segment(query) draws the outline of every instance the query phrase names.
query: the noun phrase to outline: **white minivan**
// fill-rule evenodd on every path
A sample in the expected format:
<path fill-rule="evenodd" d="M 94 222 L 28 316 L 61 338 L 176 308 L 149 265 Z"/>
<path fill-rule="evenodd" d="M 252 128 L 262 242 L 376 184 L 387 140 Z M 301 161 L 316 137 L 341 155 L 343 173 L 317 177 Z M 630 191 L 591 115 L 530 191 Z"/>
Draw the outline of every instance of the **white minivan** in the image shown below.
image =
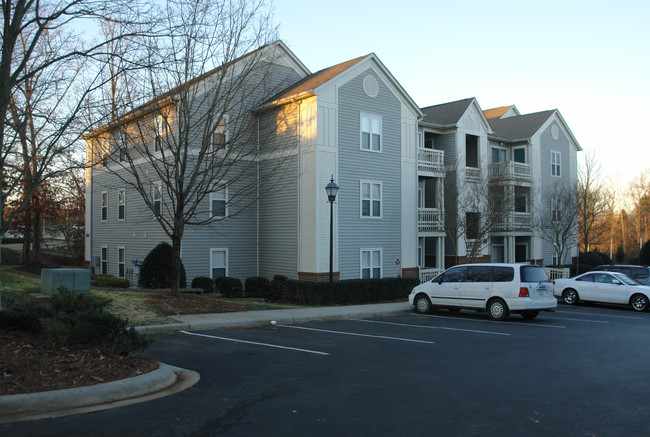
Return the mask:
<path fill-rule="evenodd" d="M 430 281 L 416 286 L 409 296 L 409 301 L 418 313 L 428 313 L 435 308 L 446 308 L 453 311 L 461 309 L 471 309 L 479 311 L 486 311 L 492 320 L 504 320 L 512 313 L 520 314 L 526 319 L 534 319 L 540 311 L 553 311 L 558 305 L 553 293 L 553 286 L 542 267 L 528 264 L 485 263 L 458 265 L 450 268 Z"/>

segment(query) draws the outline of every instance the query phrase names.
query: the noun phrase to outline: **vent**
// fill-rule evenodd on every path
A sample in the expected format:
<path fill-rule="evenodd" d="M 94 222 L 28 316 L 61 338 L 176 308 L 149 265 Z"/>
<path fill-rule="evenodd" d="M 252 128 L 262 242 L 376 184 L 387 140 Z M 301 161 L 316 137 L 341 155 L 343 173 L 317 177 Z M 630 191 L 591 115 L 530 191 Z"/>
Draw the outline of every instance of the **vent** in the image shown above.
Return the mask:
<path fill-rule="evenodd" d="M 366 95 L 373 98 L 377 96 L 378 94 L 378 90 L 379 88 L 378 83 L 375 77 L 369 75 L 364 78 L 363 83 L 363 89 Z"/>

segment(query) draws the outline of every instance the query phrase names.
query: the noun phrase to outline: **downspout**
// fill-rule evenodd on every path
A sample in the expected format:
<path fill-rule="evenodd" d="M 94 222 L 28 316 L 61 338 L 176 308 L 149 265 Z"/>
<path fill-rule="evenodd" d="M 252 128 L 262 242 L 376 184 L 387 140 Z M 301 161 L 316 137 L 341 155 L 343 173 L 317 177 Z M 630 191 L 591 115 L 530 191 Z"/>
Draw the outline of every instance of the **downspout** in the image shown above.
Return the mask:
<path fill-rule="evenodd" d="M 257 114 L 257 158 L 256 169 L 257 173 L 256 186 L 256 276 L 259 277 L 260 271 L 260 204 L 260 121 L 259 119 L 261 115 Z"/>

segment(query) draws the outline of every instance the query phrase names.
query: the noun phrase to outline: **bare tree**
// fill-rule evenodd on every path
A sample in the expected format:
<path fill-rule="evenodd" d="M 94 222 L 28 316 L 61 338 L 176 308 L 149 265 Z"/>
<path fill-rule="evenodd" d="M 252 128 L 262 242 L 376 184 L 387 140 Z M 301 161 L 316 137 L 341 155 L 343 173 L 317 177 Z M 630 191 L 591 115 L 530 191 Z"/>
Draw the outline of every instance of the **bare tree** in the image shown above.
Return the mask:
<path fill-rule="evenodd" d="M 600 241 L 611 231 L 606 220 L 605 221 L 606 214 L 613 210 L 615 202 L 615 193 L 602 177 L 600 165 L 597 161 L 593 153 L 586 153 L 584 156 L 584 162 L 578 173 L 577 200 L 577 204 L 579 215 L 579 238 L 584 252 L 589 251 L 592 244 Z"/>
<path fill-rule="evenodd" d="M 490 239 L 494 232 L 508 229 L 516 225 L 514 220 L 515 202 L 515 187 L 508 183 L 508 175 L 504 172 L 493 171 L 489 173 L 470 170 L 465 170 L 459 181 L 455 181 L 458 169 L 452 172 L 448 172 L 447 176 L 455 185 L 454 189 L 447 191 L 445 201 L 448 206 L 449 213 L 445 220 L 445 230 L 453 247 L 458 263 L 458 241 L 464 241 L 467 262 L 474 262 L 489 244 Z"/>
<path fill-rule="evenodd" d="M 0 206 L 2 213 L 0 223 L 0 236 L 6 231 L 15 217 L 34 202 L 34 195 L 44 181 L 65 169 L 61 156 L 69 154 L 78 144 L 77 140 L 87 128 L 79 117 L 88 97 L 101 83 L 102 65 L 93 63 L 94 57 L 101 52 L 107 41 L 89 43 L 80 33 L 73 33 L 74 24 L 82 20 L 105 19 L 106 12 L 120 1 L 84 0 L 71 0 L 59 2 L 26 0 L 2 1 L 2 51 L 0 65 Z M 9 212 L 6 207 L 9 200 L 14 201 L 15 205 Z M 137 7 L 138 0 L 128 2 L 129 7 Z"/>
<path fill-rule="evenodd" d="M 264 153 L 263 144 L 268 120 L 250 111 L 288 83 L 270 70 L 276 53 L 270 42 L 276 38 L 276 31 L 270 21 L 270 13 L 264 1 L 168 0 L 163 15 L 168 19 L 156 35 L 166 34 L 165 38 L 149 39 L 145 58 L 149 61 L 149 74 L 131 77 L 126 83 L 125 102 L 133 108 L 114 121 L 95 131 L 88 139 L 92 145 L 88 156 L 96 166 L 104 164 L 111 177 L 105 184 L 119 184 L 135 190 L 171 242 L 173 252 L 172 293 L 178 293 L 181 242 L 187 226 L 214 226 L 225 217 L 231 217 L 255 203 L 261 194 L 260 179 L 273 173 L 272 169 L 282 167 L 283 147 L 275 147 L 266 157 L 272 157 L 275 164 L 261 172 L 259 165 Z M 290 115 L 278 110 L 274 115 L 272 127 L 276 128 L 279 120 Z M 212 203 L 211 196 L 225 193 L 224 202 Z M 144 96 L 154 97 L 149 102 L 139 106 Z"/>
<path fill-rule="evenodd" d="M 536 215 L 536 221 L 535 225 L 541 239 L 550 243 L 555 253 L 554 260 L 554 265 L 559 266 L 563 265 L 566 261 L 571 249 L 577 245 L 578 233 L 578 222 L 579 212 L 576 191 L 558 183 L 548 192 L 549 194 L 542 199 L 544 205 Z"/>

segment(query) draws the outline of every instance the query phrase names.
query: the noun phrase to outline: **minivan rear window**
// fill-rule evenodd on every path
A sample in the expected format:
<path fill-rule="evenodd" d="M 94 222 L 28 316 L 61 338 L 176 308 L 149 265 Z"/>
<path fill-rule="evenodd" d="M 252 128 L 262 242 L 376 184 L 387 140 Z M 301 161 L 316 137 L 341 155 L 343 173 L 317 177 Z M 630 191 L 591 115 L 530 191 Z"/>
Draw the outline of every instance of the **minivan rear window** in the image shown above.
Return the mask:
<path fill-rule="evenodd" d="M 548 281 L 548 277 L 546 273 L 542 267 L 529 265 L 527 266 L 521 266 L 520 272 L 521 274 L 521 282 L 535 282 Z"/>
<path fill-rule="evenodd" d="M 509 282 L 513 281 L 514 277 L 514 270 L 512 267 L 494 266 L 492 267 L 493 277 L 493 282 Z"/>

